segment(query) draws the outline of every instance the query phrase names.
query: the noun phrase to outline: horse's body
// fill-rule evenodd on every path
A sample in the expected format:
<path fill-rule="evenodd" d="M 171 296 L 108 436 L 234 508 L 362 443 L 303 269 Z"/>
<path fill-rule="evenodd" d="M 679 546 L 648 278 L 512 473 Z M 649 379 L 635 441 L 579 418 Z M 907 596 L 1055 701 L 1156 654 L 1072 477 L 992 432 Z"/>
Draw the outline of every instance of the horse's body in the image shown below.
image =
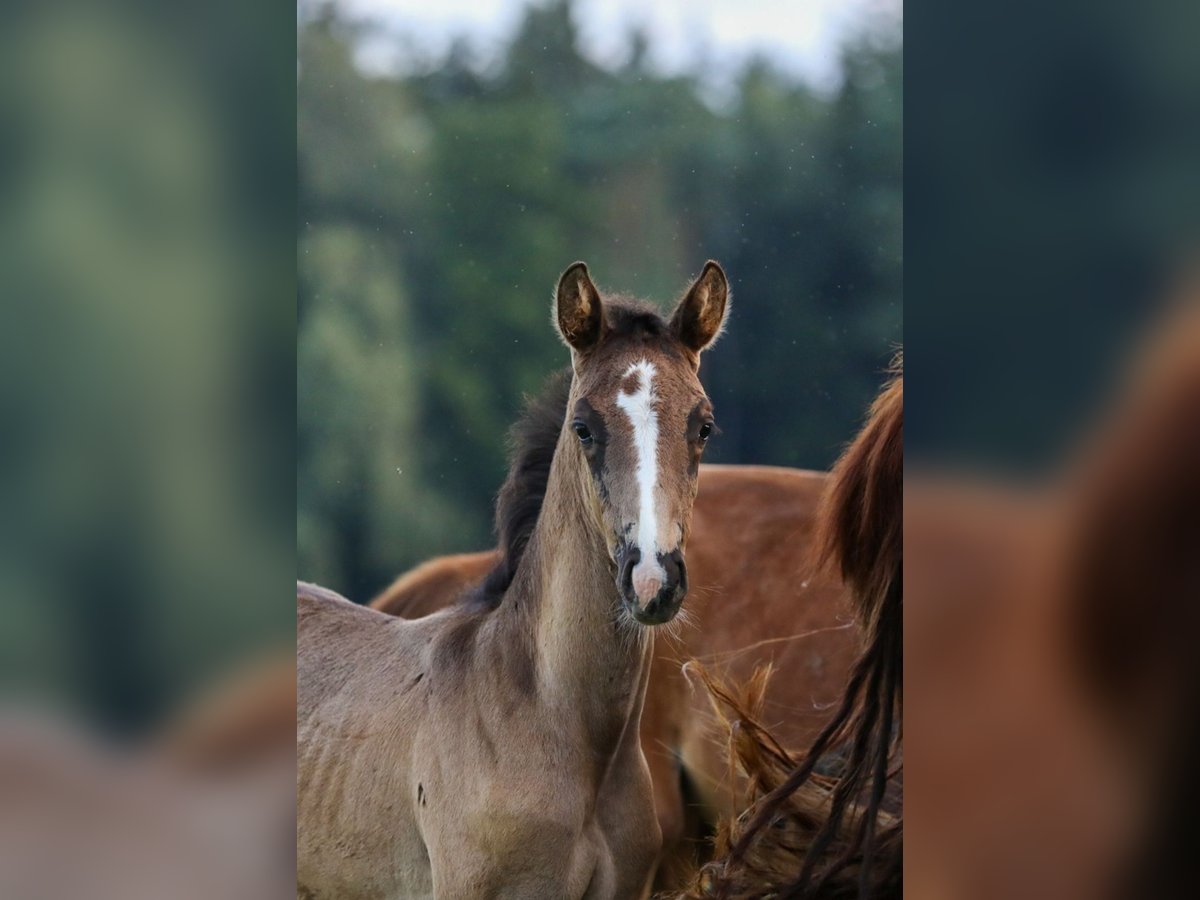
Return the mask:
<path fill-rule="evenodd" d="M 764 466 L 702 465 L 688 548 L 689 594 L 688 619 L 674 640 L 657 643 L 641 726 L 641 739 L 653 780 L 665 855 L 677 877 L 693 849 L 686 841 L 731 809 L 734 788 L 721 746 L 713 738 L 712 718 L 706 693 L 688 682 L 681 666 L 694 657 L 733 680 L 747 680 L 756 666 L 769 662 L 781 671 L 768 685 L 765 715 L 787 746 L 806 747 L 825 724 L 830 706 L 839 698 L 860 642 L 840 579 L 815 571 L 811 552 L 818 509 L 827 478 L 823 473 Z M 468 594 L 497 562 L 499 550 L 435 558 L 401 576 L 371 604 L 376 610 L 415 619 L 449 606 Z"/>
<path fill-rule="evenodd" d="M 308 585 L 298 587 L 298 891 L 302 896 L 352 898 L 560 897 L 605 900 L 640 896 L 649 883 L 661 843 L 648 770 L 637 731 L 654 651 L 653 625 L 671 621 L 688 587 L 683 555 L 701 452 L 712 427 L 710 407 L 696 377 L 701 350 L 716 337 L 724 320 L 727 286 L 721 269 L 710 262 L 667 323 L 644 305 L 602 300 L 581 263 L 564 272 L 555 298 L 558 330 L 572 351 L 573 376 L 535 527 L 511 548 L 473 602 L 414 621 L 384 615 Z"/>

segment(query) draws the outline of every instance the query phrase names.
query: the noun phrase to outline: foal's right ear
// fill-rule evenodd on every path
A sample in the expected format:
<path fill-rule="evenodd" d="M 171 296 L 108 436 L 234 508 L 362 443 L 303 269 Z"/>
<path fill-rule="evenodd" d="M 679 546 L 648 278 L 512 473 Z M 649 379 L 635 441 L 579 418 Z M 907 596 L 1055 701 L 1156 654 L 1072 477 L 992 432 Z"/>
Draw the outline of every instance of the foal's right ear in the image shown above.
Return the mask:
<path fill-rule="evenodd" d="M 555 305 L 555 323 L 564 342 L 577 352 L 585 352 L 598 344 L 605 327 L 604 314 L 599 293 L 589 276 L 586 263 L 576 262 L 563 273 L 557 286 Z"/>
<path fill-rule="evenodd" d="M 677 307 L 671 318 L 670 327 L 688 349 L 698 355 L 718 337 L 724 325 L 728 306 L 729 288 L 726 276 L 720 265 L 713 260 L 709 260 L 699 276 Z"/>

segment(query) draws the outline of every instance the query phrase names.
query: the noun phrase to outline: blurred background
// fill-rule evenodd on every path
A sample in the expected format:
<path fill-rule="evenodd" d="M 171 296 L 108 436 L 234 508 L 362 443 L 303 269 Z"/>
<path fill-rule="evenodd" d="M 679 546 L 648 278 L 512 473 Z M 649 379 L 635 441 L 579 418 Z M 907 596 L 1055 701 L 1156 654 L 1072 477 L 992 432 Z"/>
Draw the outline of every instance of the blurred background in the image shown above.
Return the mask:
<path fill-rule="evenodd" d="M 123 737 L 141 734 L 227 669 L 269 648 L 287 648 L 295 638 L 291 603 L 278 578 L 292 568 L 294 252 L 291 227 L 294 172 L 294 48 L 288 22 L 266 8 L 250 15 L 220 1 L 200 12 L 184 8 L 151 12 L 68 3 L 6 9 L 0 29 L 0 403 L 0 699 L 70 713 Z"/>
<path fill-rule="evenodd" d="M 1200 5 L 1186 0 L 1154 0 L 1138 5 L 1067 0 L 1049 6 L 1032 0 L 996 5 L 920 0 L 906 4 L 905 207 L 906 463 L 981 465 L 1008 472 L 1046 474 L 1072 449 L 1086 423 L 1104 415 L 1121 363 L 1200 249 L 1200 68 L 1196 63 L 1195 38 L 1200 32 Z"/>
<path fill-rule="evenodd" d="M 733 286 L 733 315 L 721 343 L 705 357 L 703 375 L 722 429 L 706 460 L 826 468 L 854 433 L 902 336 L 902 50 L 898 2 L 811 3 L 784 13 L 768 2 L 612 3 L 564 0 L 421 4 L 354 0 L 344 3 L 302 3 L 299 12 L 297 536 L 299 574 L 364 602 L 405 568 L 432 555 L 491 547 L 491 502 L 505 472 L 505 436 L 526 394 L 569 359 L 550 327 L 550 300 L 557 277 L 572 260 L 586 259 L 600 287 L 672 305 L 708 257 L 722 262 Z"/>
<path fill-rule="evenodd" d="M 0 11 L 0 897 L 188 898 L 284 896 L 294 879 L 294 610 L 295 136 L 295 12 L 292 4 L 207 0 L 202 4 L 6 4 Z M 288 664 L 256 689 L 277 691 L 276 747 L 246 755 L 220 773 L 188 751 L 186 734 L 204 734 L 237 711 L 205 698 L 273 658 Z M 250 718 L 259 727 L 270 718 L 257 709 Z"/>

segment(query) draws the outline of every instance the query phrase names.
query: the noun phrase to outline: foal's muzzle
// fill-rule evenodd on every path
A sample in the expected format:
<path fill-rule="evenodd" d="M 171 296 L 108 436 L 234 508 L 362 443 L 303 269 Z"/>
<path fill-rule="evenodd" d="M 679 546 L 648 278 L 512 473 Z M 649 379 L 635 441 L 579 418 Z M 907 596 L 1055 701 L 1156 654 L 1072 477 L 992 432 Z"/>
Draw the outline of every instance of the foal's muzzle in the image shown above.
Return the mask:
<path fill-rule="evenodd" d="M 634 546 L 622 545 L 617 554 L 618 569 L 617 582 L 622 600 L 626 608 L 636 621 L 644 625 L 656 625 L 668 622 L 678 613 L 688 588 L 686 567 L 682 552 L 678 549 L 665 554 L 657 553 L 655 563 L 643 563 L 641 548 Z"/>

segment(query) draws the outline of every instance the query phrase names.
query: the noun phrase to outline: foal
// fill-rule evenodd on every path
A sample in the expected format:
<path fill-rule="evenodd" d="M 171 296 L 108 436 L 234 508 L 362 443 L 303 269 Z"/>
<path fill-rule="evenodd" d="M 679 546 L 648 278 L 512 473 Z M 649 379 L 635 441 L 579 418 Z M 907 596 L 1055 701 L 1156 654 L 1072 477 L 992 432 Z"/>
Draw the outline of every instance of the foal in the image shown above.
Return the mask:
<path fill-rule="evenodd" d="M 555 303 L 557 329 L 571 351 L 573 375 L 567 412 L 550 468 L 542 513 L 514 572 L 489 580 L 477 601 L 409 622 L 356 606 L 319 587 L 298 586 L 298 893 L 310 897 L 368 898 L 397 896 L 633 898 L 645 891 L 660 842 L 647 766 L 637 736 L 653 648 L 652 626 L 671 621 L 688 587 L 683 555 L 702 451 L 713 426 L 711 408 L 697 377 L 700 352 L 718 336 L 724 320 L 729 289 L 722 269 L 710 261 L 667 322 L 642 304 L 602 299 L 583 264 L 572 265 L 560 278 Z"/>

